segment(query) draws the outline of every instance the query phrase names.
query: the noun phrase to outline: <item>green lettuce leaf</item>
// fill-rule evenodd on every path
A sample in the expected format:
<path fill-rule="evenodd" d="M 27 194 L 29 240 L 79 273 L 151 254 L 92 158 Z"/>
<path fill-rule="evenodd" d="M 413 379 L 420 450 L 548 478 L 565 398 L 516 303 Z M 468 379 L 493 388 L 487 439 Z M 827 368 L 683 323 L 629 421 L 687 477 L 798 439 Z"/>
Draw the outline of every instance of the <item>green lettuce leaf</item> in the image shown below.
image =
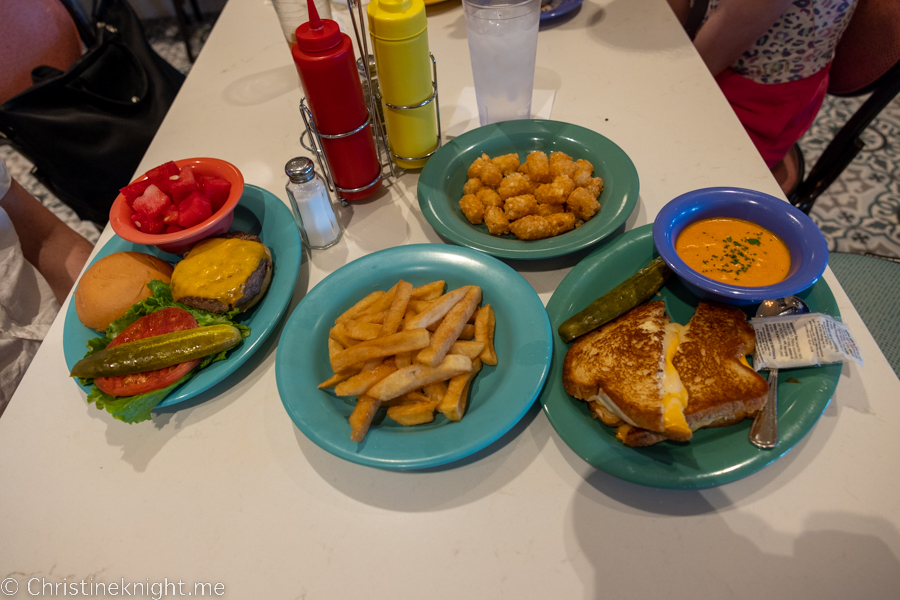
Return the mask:
<path fill-rule="evenodd" d="M 165 308 L 176 307 L 187 311 L 194 317 L 200 327 L 204 327 L 217 324 L 229 324 L 239 329 L 243 338 L 250 335 L 249 327 L 232 321 L 241 311 L 235 310 L 220 314 L 213 313 L 175 302 L 172 298 L 170 286 L 158 279 L 146 284 L 151 291 L 151 296 L 135 304 L 121 317 L 110 324 L 104 336 L 88 340 L 85 357 L 105 348 L 118 335 L 139 318 Z M 82 385 L 93 385 L 86 401 L 95 405 L 99 409 L 104 409 L 117 419 L 127 423 L 135 423 L 152 419 L 151 411 L 175 389 L 211 363 L 226 359 L 230 349 L 204 358 L 195 368 L 179 380 L 164 388 L 128 397 L 114 397 L 104 392 L 94 385 L 92 379 L 78 378 Z"/>

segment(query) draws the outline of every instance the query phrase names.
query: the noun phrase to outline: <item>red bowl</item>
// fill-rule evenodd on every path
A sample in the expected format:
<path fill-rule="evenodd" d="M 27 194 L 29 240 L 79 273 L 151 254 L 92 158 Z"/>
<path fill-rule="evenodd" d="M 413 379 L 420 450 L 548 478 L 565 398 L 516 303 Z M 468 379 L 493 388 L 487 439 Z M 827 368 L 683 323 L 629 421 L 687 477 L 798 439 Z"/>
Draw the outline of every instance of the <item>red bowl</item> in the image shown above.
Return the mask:
<path fill-rule="evenodd" d="M 208 237 L 227 232 L 232 224 L 234 210 L 242 195 L 244 182 L 241 172 L 232 164 L 222 160 L 213 158 L 191 158 L 174 161 L 179 168 L 190 165 L 195 174 L 221 177 L 231 183 L 231 189 L 225 204 L 208 219 L 199 224 L 176 233 L 160 234 L 150 234 L 142 232 L 135 226 L 131 219 L 133 211 L 122 194 L 118 195 L 110 211 L 110 222 L 115 233 L 125 240 L 138 244 L 156 246 L 162 251 L 174 254 L 184 254 L 196 243 Z M 135 182 L 146 179 L 146 174 L 134 180 Z"/>

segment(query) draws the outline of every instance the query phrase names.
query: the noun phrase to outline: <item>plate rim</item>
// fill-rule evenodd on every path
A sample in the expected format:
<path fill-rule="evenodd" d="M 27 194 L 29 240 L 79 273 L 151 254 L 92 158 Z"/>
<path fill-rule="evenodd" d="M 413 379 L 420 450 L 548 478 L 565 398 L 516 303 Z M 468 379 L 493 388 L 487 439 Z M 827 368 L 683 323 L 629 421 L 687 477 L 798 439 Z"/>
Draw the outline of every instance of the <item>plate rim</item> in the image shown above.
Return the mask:
<path fill-rule="evenodd" d="M 330 274 L 310 290 L 297 306 L 285 325 L 276 355 L 276 384 L 285 410 L 298 430 L 319 447 L 335 456 L 357 464 L 389 470 L 415 470 L 443 466 L 467 457 L 494 443 L 515 426 L 535 403 L 547 380 L 552 353 L 552 340 L 549 319 L 538 294 L 520 274 L 497 259 L 468 248 L 443 244 L 414 244 L 388 248 L 366 255 L 346 264 Z M 502 269 L 506 274 L 503 281 L 518 281 L 531 292 L 532 318 L 540 317 L 541 335 L 529 340 L 543 343 L 540 371 L 533 364 L 527 368 L 538 377 L 529 398 L 512 398 L 503 405 L 514 407 L 508 417 L 488 431 L 478 432 L 451 450 L 400 459 L 376 457 L 364 454 L 366 441 L 359 445 L 349 442 L 349 424 L 346 429 L 346 439 L 336 437 L 331 426 L 340 427 L 329 415 L 328 427 L 319 429 L 313 422 L 314 417 L 323 413 L 304 408 L 313 402 L 309 392 L 318 392 L 314 387 L 299 393 L 291 388 L 291 371 L 298 357 L 294 349 L 294 337 L 302 333 L 309 321 L 333 322 L 327 317 L 339 314 L 337 307 L 327 314 L 304 315 L 304 310 L 317 310 L 310 307 L 331 292 L 332 288 L 341 285 L 344 278 L 354 276 L 358 270 L 365 270 L 371 264 L 393 258 L 411 257 L 419 257 L 420 261 L 408 267 L 398 268 L 423 269 L 430 265 L 438 266 L 455 256 L 495 269 Z M 329 392 L 322 391 L 320 402 L 336 403 L 338 399 Z M 380 289 L 377 281 L 370 280 L 361 284 L 372 289 Z M 367 440 L 380 434 L 376 427 L 368 433 Z M 311 337 L 317 333 L 314 327 L 305 329 Z M 389 431 L 379 443 L 394 444 L 388 440 Z M 500 360 L 512 365 L 511 357 L 504 359 L 501 355 Z M 414 428 L 400 430 L 408 433 L 417 433 Z M 456 435 L 452 429 L 440 436 Z M 466 425 L 466 418 L 452 427 Z M 492 298 L 488 298 L 492 306 L 498 306 Z M 323 410 L 333 409 L 335 405 L 329 404 Z M 383 274 L 383 278 L 395 277 L 388 274 Z M 392 264 L 403 264 L 399 259 Z M 314 367 L 306 366 L 311 372 Z"/>
<path fill-rule="evenodd" d="M 290 243 L 272 247 L 277 250 L 279 259 L 274 271 L 272 284 L 279 283 L 278 287 L 271 287 L 257 309 L 267 302 L 276 309 L 262 326 L 251 327 L 251 335 L 243 341 L 244 346 L 226 360 L 214 364 L 201 371 L 155 406 L 153 410 L 173 406 L 189 400 L 208 390 L 230 376 L 254 354 L 273 331 L 283 316 L 290 302 L 301 265 L 302 249 L 299 231 L 294 227 L 290 227 L 294 235 L 285 231 L 284 235 L 290 238 Z M 250 202 L 245 202 L 243 197 L 237 206 L 248 208 L 257 218 L 261 218 L 270 207 L 281 213 L 280 218 L 272 217 L 277 222 L 287 219 L 293 224 L 293 217 L 288 208 L 277 196 L 265 189 L 251 184 L 244 184 L 244 195 L 249 190 L 261 193 L 262 205 L 256 204 L 257 199 L 249 195 Z M 104 257 L 115 252 L 133 250 L 158 255 L 172 256 L 154 247 L 134 243 L 114 234 L 93 257 L 89 266 Z M 74 350 L 67 349 L 76 343 L 70 339 L 68 345 L 66 340 L 72 335 L 72 327 L 87 329 L 78 319 L 73 294 L 69 302 L 63 328 L 63 352 L 69 370 L 83 355 L 83 349 L 77 358 Z M 81 385 L 76 378 L 72 380 L 86 394 L 90 393 L 91 387 Z M 99 333 L 89 329 L 98 337 Z M 271 294 L 277 290 L 282 293 Z"/>
<path fill-rule="evenodd" d="M 421 172 L 417 186 L 417 196 L 420 209 L 430 225 L 439 235 L 455 244 L 471 248 L 499 258 L 530 260 L 552 258 L 577 252 L 593 246 L 612 236 L 635 211 L 640 193 L 640 178 L 636 167 L 630 156 L 614 141 L 600 133 L 583 126 L 567 122 L 547 119 L 523 119 L 481 126 L 458 136 L 443 145 L 428 162 Z M 446 171 L 446 165 L 439 160 L 461 145 L 465 146 L 462 152 L 469 152 L 476 143 L 488 141 L 496 135 L 504 135 L 504 129 L 509 130 L 509 134 L 522 134 L 541 127 L 558 129 L 557 136 L 571 130 L 596 139 L 609 152 L 608 157 L 595 162 L 595 175 L 602 175 L 602 171 L 597 169 L 606 161 L 617 161 L 624 165 L 626 173 L 623 177 L 604 178 L 604 193 L 609 187 L 608 181 L 612 181 L 622 192 L 606 200 L 599 217 L 614 209 L 608 203 L 614 201 L 615 211 L 610 220 L 588 221 L 586 231 L 599 230 L 589 235 L 577 235 L 567 238 L 567 234 L 530 242 L 486 234 L 467 223 L 460 222 L 461 228 L 454 227 L 448 219 L 457 216 L 452 209 L 430 197 L 431 194 L 444 197 L 441 191 L 430 192 L 431 188 L 439 191 L 441 177 Z M 456 154 L 447 160 L 452 163 Z"/>
<path fill-rule="evenodd" d="M 811 392 L 813 399 L 806 408 L 798 408 L 797 424 L 773 451 L 754 448 L 748 440 L 745 456 L 719 472 L 698 472 L 692 475 L 673 472 L 672 477 L 662 478 L 643 475 L 633 466 L 653 459 L 644 455 L 641 449 L 629 448 L 616 441 L 610 429 L 591 418 L 582 402 L 570 397 L 561 386 L 562 359 L 569 346 L 560 339 L 556 330 L 563 319 L 561 313 L 564 297 L 571 295 L 572 281 L 579 278 L 599 261 L 610 260 L 619 252 L 625 252 L 632 243 L 652 243 L 652 223 L 634 229 L 619 237 L 610 244 L 598 249 L 580 262 L 562 281 L 548 303 L 547 309 L 554 331 L 554 355 L 550 373 L 540 397 L 543 410 L 557 434 L 570 449 L 594 468 L 626 481 L 651 487 L 673 489 L 703 489 L 726 484 L 748 476 L 762 469 L 783 456 L 807 436 L 830 403 L 841 372 L 841 363 L 802 369 L 821 375 L 828 389 L 816 389 Z M 701 430 L 698 434 L 706 436 L 748 435 L 750 420 L 730 427 Z M 816 283 L 826 293 L 827 306 L 819 306 L 819 310 L 840 317 L 839 309 L 830 288 L 824 280 Z M 634 459 L 626 468 L 616 463 L 616 455 L 623 450 L 636 453 L 625 455 Z M 586 439 L 578 436 L 583 431 L 574 431 L 568 419 L 577 419 L 579 429 L 591 429 L 590 437 Z M 783 376 L 778 386 L 790 385 Z M 795 401 L 781 409 L 788 410 L 795 405 Z M 689 448 L 692 441 L 683 446 L 672 446 Z M 693 302 L 700 300 L 692 295 Z M 582 416 L 573 416 L 576 411 Z M 609 456 L 601 456 L 605 451 Z"/>

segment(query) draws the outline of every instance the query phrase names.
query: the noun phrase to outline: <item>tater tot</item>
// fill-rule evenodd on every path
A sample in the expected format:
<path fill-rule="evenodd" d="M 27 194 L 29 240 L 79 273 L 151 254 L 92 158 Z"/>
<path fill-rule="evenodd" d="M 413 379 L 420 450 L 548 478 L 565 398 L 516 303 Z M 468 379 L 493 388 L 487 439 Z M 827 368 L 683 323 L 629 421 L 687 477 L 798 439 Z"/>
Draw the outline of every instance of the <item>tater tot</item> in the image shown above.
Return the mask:
<path fill-rule="evenodd" d="M 565 204 L 557 204 L 545 203 L 543 204 L 539 204 L 536 214 L 540 216 L 548 216 L 552 214 L 563 213 L 565 212 Z"/>
<path fill-rule="evenodd" d="M 589 180 L 583 187 L 596 199 L 600 194 L 603 190 L 603 181 L 600 177 L 596 177 Z"/>
<path fill-rule="evenodd" d="M 549 170 L 549 161 L 546 154 L 541 151 L 534 151 L 529 153 L 526 159 L 526 163 L 528 167 L 528 173 L 532 180 L 542 183 L 549 183 L 551 180 Z"/>
<path fill-rule="evenodd" d="M 468 179 L 476 178 L 480 178 L 481 172 L 484 165 L 490 162 L 490 157 L 486 154 L 482 154 L 482 156 L 476 159 L 470 166 L 467 172 Z"/>
<path fill-rule="evenodd" d="M 526 162 L 522 162 L 517 170 L 519 172 L 524 174 L 528 174 L 528 166 Z"/>
<path fill-rule="evenodd" d="M 580 170 L 587 170 L 591 174 L 593 174 L 594 168 L 591 162 L 585 159 L 577 159 L 576 164 Z"/>
<path fill-rule="evenodd" d="M 480 179 L 476 178 L 471 178 L 465 183 L 463 188 L 463 192 L 465 195 L 472 194 L 476 194 L 477 191 L 484 187 L 484 185 Z"/>
<path fill-rule="evenodd" d="M 576 218 L 574 214 L 565 212 L 560 212 L 546 217 L 551 226 L 553 231 L 552 235 L 554 236 L 573 230 L 576 224 Z"/>
<path fill-rule="evenodd" d="M 536 214 L 538 208 L 537 201 L 533 195 L 528 194 L 511 197 L 506 199 L 504 205 L 504 210 L 506 218 L 510 221 L 516 220 L 528 215 Z"/>
<path fill-rule="evenodd" d="M 555 178 L 551 184 L 553 190 L 564 198 L 568 197 L 576 187 L 573 180 L 568 175 L 560 175 Z"/>
<path fill-rule="evenodd" d="M 540 184 L 534 193 L 536 199 L 539 204 L 564 204 L 565 198 L 556 193 L 551 184 Z"/>
<path fill-rule="evenodd" d="M 585 169 L 579 169 L 571 176 L 577 188 L 578 187 L 584 187 L 590 182 L 591 178 L 591 172 Z"/>
<path fill-rule="evenodd" d="M 531 188 L 531 181 L 523 174 L 515 172 L 503 178 L 498 187 L 497 191 L 501 199 L 505 200 L 510 197 L 529 193 Z"/>
<path fill-rule="evenodd" d="M 551 165 L 555 162 L 562 161 L 573 161 L 572 157 L 564 152 L 560 151 L 555 151 L 550 153 L 549 157 L 549 161 Z"/>
<path fill-rule="evenodd" d="M 501 208 L 494 206 L 489 206 L 484 213 L 484 222 L 491 235 L 502 235 L 510 233 L 510 224 L 503 211 Z"/>
<path fill-rule="evenodd" d="M 566 202 L 568 209 L 579 219 L 586 221 L 595 215 L 600 208 L 599 202 L 593 197 L 589 191 L 584 188 L 576 188 L 569 196 Z"/>
<path fill-rule="evenodd" d="M 520 160 L 517 154 L 512 153 L 492 158 L 493 163 L 500 168 L 502 175 L 506 176 L 517 171 L 520 165 Z"/>
<path fill-rule="evenodd" d="M 497 192 L 493 189 L 489 187 L 483 187 L 476 192 L 476 197 L 481 201 L 485 208 L 492 206 L 502 208 L 503 204 L 503 201 Z"/>
<path fill-rule="evenodd" d="M 479 178 L 483 183 L 485 185 L 494 187 L 499 185 L 503 178 L 500 168 L 492 162 L 487 162 L 482 167 Z"/>
<path fill-rule="evenodd" d="M 459 204 L 462 211 L 470 223 L 477 225 L 482 223 L 484 219 L 485 208 L 481 201 L 473 194 L 467 194 L 460 199 Z"/>
<path fill-rule="evenodd" d="M 559 160 L 550 163 L 550 176 L 554 179 L 561 175 L 565 175 L 571 178 L 578 169 L 578 167 L 576 163 L 570 160 Z"/>
<path fill-rule="evenodd" d="M 543 217 L 535 215 L 528 215 L 509 224 L 510 231 L 520 240 L 538 240 L 553 236 L 554 227 L 547 217 Z"/>

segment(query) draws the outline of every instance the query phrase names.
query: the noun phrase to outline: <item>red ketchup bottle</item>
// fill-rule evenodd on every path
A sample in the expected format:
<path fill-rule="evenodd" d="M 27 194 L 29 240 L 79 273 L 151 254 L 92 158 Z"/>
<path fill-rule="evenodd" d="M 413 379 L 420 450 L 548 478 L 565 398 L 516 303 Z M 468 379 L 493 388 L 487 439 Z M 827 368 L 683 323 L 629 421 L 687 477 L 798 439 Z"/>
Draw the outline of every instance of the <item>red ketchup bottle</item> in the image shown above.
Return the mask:
<path fill-rule="evenodd" d="M 322 141 L 323 150 L 336 186 L 345 189 L 365 188 L 355 192 L 337 192 L 340 197 L 349 200 L 358 200 L 373 195 L 381 186 L 381 166 L 378 160 L 372 130 L 366 121 L 368 114 L 364 99 L 351 40 L 346 34 L 341 33 L 336 22 L 328 19 L 320 19 L 312 0 L 307 0 L 309 21 L 300 25 L 296 31 L 297 42 L 292 47 L 292 55 L 306 95 L 306 101 Z M 355 132 L 344 137 L 330 138 L 326 137 Z"/>

